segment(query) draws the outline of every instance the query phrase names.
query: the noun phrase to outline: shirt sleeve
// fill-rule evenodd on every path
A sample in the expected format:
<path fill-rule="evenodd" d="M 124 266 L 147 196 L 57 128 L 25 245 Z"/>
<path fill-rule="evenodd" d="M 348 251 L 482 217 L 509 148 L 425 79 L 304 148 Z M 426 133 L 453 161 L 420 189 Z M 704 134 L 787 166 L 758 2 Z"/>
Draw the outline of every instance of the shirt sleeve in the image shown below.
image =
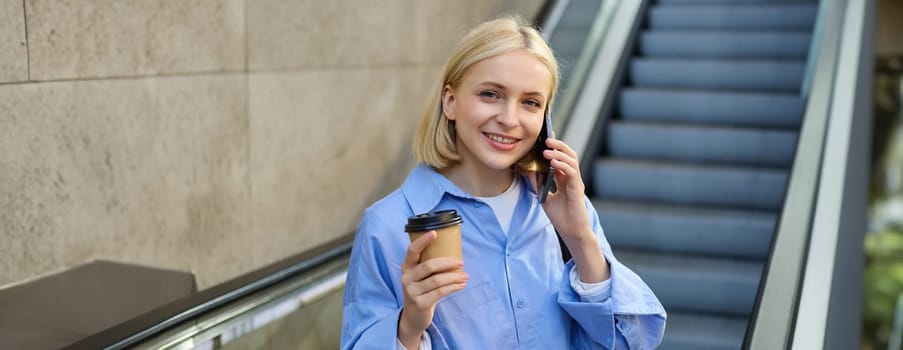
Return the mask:
<path fill-rule="evenodd" d="M 390 265 L 386 260 L 387 256 L 395 254 L 387 242 L 381 241 L 377 233 L 388 227 L 375 218 L 374 213 L 368 210 L 364 215 L 356 234 L 352 250 L 343 298 L 343 319 L 341 343 L 341 350 L 359 349 L 394 349 L 397 341 L 397 323 L 403 305 L 396 296 L 393 273 L 390 273 Z"/>
<path fill-rule="evenodd" d="M 579 348 L 598 349 L 654 349 L 660 343 L 664 333 L 666 314 L 658 299 L 642 279 L 615 258 L 606 239 L 595 210 L 587 198 L 586 203 L 592 226 L 611 271 L 609 280 L 594 284 L 581 285 L 573 281 L 576 275 L 574 261 L 569 261 L 565 266 L 565 275 L 570 278 L 563 278 L 558 300 L 559 304 L 577 324 L 572 336 Z M 608 283 L 608 297 L 604 297 L 604 282 Z"/>
<path fill-rule="evenodd" d="M 579 295 L 581 302 L 599 302 L 610 297 L 610 278 L 597 283 L 589 283 L 583 282 L 579 279 L 579 275 L 576 266 L 570 271 L 571 288 Z"/>

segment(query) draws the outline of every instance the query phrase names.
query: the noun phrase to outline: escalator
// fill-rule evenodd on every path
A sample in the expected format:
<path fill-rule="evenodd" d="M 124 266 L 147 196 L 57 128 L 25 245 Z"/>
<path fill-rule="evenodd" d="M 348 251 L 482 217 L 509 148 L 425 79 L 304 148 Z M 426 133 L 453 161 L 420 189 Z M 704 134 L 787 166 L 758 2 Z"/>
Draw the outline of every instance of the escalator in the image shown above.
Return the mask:
<path fill-rule="evenodd" d="M 741 348 L 783 200 L 804 109 L 801 94 L 808 50 L 817 10 L 816 2 L 705 0 L 659 0 L 646 7 L 645 26 L 638 35 L 634 56 L 629 58 L 624 84 L 619 87 L 617 106 L 608 124 L 592 169 L 592 196 L 608 238 L 620 260 L 639 274 L 654 290 L 668 312 L 668 323 L 661 349 L 737 349 Z"/>
<path fill-rule="evenodd" d="M 845 281 L 837 271 L 826 286 L 813 269 L 827 265 L 816 258 L 819 238 L 856 220 L 828 224 L 820 215 L 846 217 L 855 205 L 833 212 L 821 210 L 832 189 L 840 186 L 843 200 L 858 187 L 849 185 L 860 166 L 852 160 L 832 164 L 826 155 L 830 145 L 850 143 L 849 151 L 861 149 L 862 140 L 833 131 L 852 113 L 829 105 L 848 98 L 842 84 L 854 90 L 868 84 L 856 75 L 842 81 L 841 49 L 845 0 L 654 0 L 569 0 L 550 7 L 544 29 L 562 62 L 562 95 L 553 121 L 567 143 L 584 155 L 582 166 L 589 193 L 617 258 L 638 273 L 655 292 L 669 313 L 662 349 L 726 349 L 843 348 L 844 343 L 829 341 L 833 338 L 855 338 L 835 324 L 849 316 L 833 295 L 849 298 L 847 293 L 811 297 L 808 291 L 834 290 Z M 69 346 L 73 349 L 176 349 L 337 348 L 341 329 L 341 295 L 353 238 L 351 233 L 321 247 L 299 254 L 142 315 Z M 843 257 L 838 247 L 830 266 L 850 266 L 856 255 Z M 837 314 L 823 323 L 810 317 L 814 309 Z M 842 169 L 849 177 L 831 178 L 832 169 Z M 868 66 L 853 62 L 852 67 L 867 71 Z"/>
<path fill-rule="evenodd" d="M 546 25 L 545 35 L 558 60 L 560 79 L 559 86 L 566 87 L 571 81 L 581 54 L 587 53 L 586 46 L 591 27 L 596 20 L 601 7 L 601 1 L 595 0 L 571 0 L 562 8 L 560 17 L 556 21 L 553 30 L 548 30 L 549 24 Z"/>

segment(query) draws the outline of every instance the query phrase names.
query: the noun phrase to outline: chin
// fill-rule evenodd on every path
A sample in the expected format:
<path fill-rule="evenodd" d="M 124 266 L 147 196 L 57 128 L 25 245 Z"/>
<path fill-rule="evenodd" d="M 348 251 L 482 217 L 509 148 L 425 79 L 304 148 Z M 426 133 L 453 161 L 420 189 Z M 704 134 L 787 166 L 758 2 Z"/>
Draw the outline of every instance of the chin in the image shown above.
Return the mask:
<path fill-rule="evenodd" d="M 488 159 L 483 161 L 483 164 L 487 167 L 494 170 L 503 170 L 510 169 L 520 158 L 515 159 Z"/>

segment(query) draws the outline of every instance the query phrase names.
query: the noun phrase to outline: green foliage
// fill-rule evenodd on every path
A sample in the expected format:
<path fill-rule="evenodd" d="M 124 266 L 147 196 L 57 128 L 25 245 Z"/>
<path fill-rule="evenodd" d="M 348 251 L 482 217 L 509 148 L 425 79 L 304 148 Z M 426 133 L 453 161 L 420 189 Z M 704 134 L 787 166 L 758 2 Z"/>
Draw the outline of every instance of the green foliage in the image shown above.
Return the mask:
<path fill-rule="evenodd" d="M 867 235 L 865 243 L 867 262 L 865 274 L 863 320 L 864 324 L 864 340 L 869 344 L 871 348 L 882 349 L 886 348 L 892 325 L 897 302 L 899 295 L 903 293 L 903 230 L 889 230 Z"/>

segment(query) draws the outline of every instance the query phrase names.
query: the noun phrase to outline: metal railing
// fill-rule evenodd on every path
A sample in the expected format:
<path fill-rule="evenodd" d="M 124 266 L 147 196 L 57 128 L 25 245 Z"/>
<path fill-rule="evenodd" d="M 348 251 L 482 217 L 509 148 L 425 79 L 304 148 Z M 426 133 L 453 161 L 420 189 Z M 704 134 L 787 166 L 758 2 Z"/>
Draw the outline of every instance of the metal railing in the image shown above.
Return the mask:
<path fill-rule="evenodd" d="M 612 22 L 612 18 L 620 1 L 612 0 L 603 0 L 595 17 L 581 51 L 575 63 L 574 68 L 570 71 L 568 79 L 561 81 L 567 81 L 566 85 L 559 88 L 561 94 L 553 110 L 553 130 L 562 130 L 572 115 L 573 107 L 589 76 L 589 71 L 599 53 L 599 48 L 602 44 Z M 551 34 L 545 34 L 548 40 Z"/>
<path fill-rule="evenodd" d="M 867 224 L 866 215 L 868 188 L 868 171 L 872 102 L 872 89 L 874 1 L 867 0 L 857 1 L 851 0 L 846 2 L 833 95 L 818 190 L 818 204 L 815 210 L 795 329 L 793 335 L 792 348 L 846 349 L 858 346 L 861 326 L 861 292 L 864 255 L 863 243 Z"/>
<path fill-rule="evenodd" d="M 565 118 L 565 125 L 558 127 L 562 131 L 560 138 L 572 148 L 581 158 L 581 172 L 589 175 L 592 162 L 598 152 L 599 139 L 616 97 L 616 92 L 623 79 L 625 69 L 636 37 L 637 29 L 641 24 L 647 0 L 605 0 L 593 28 L 594 32 L 587 44 L 592 50 L 584 50 L 575 71 L 583 76 L 579 79 L 571 79 L 574 84 L 566 92 L 574 96 L 562 95 L 562 114 L 557 118 Z"/>
<path fill-rule="evenodd" d="M 302 311 L 330 295 L 340 293 L 345 283 L 348 266 L 348 259 L 335 259 L 288 280 L 259 292 L 242 300 L 237 300 L 228 305 L 200 315 L 192 323 L 146 339 L 136 346 L 137 349 L 215 349 L 226 346 L 243 336 L 254 332 L 295 312 Z"/>
<path fill-rule="evenodd" d="M 863 132 L 870 121 L 863 109 L 871 104 L 863 99 L 870 89 L 869 63 L 860 58 L 870 53 L 867 9 L 873 6 L 873 1 L 823 0 L 819 12 L 817 42 L 811 46 L 819 51 L 810 62 L 812 66 L 811 86 L 787 193 L 772 246 L 743 348 L 756 349 L 806 349 L 847 348 L 858 341 L 859 317 L 858 313 L 860 280 L 856 280 L 856 250 L 860 252 L 865 219 L 866 167 L 868 136 Z M 843 278 L 857 282 L 843 286 Z M 855 230 L 861 221 L 861 233 Z"/>
<path fill-rule="evenodd" d="M 149 342 L 168 346 L 163 348 L 193 348 L 192 344 L 201 344 L 202 337 L 215 338 L 207 329 L 220 324 L 229 324 L 236 315 L 236 310 L 257 310 L 263 312 L 268 306 L 278 306 L 270 301 L 293 297 L 298 301 L 315 300 L 317 296 L 299 287 L 299 283 L 311 283 L 323 277 L 323 271 L 334 271 L 328 267 L 348 262 L 353 234 L 346 234 L 328 243 L 236 278 L 160 308 L 70 345 L 67 349 L 127 349 L 143 346 Z"/>

